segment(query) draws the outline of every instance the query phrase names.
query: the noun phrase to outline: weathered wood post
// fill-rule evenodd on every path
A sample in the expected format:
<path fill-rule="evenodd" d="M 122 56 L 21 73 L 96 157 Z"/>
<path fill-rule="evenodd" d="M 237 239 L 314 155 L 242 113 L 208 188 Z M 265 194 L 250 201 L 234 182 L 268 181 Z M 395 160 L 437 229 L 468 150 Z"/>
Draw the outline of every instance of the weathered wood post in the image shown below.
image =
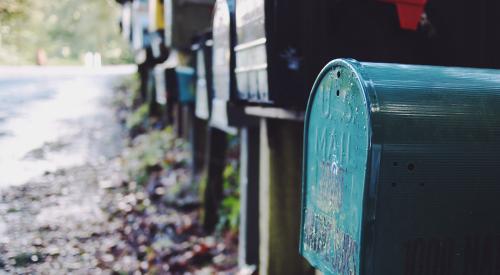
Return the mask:
<path fill-rule="evenodd" d="M 206 160 L 208 160 L 206 153 L 208 149 L 208 132 L 209 122 L 211 115 L 211 102 L 213 95 L 212 60 L 212 34 L 210 30 L 198 36 L 192 46 L 191 49 L 195 58 L 196 84 L 194 113 L 195 113 L 193 136 L 193 140 L 194 166 L 194 171 L 193 172 L 196 183 L 201 181 L 203 172 L 206 171 L 207 165 Z"/>
<path fill-rule="evenodd" d="M 213 97 L 210 102 L 212 106 L 208 132 L 209 137 L 207 158 L 208 172 L 205 193 L 205 210 L 204 225 L 207 232 L 213 232 L 218 221 L 218 210 L 222 199 L 223 185 L 223 171 L 225 163 L 225 157 L 227 146 L 227 134 L 237 135 L 237 129 L 230 125 L 228 113 L 228 105 L 234 91 L 235 84 L 232 69 L 234 66 L 233 54 L 231 54 L 234 41 L 234 6 L 231 5 L 232 1 L 218 0 L 215 5 L 213 24 L 213 49 L 212 53 L 213 61 L 212 66 L 213 88 Z"/>
<path fill-rule="evenodd" d="M 239 240 L 239 253 L 238 262 L 240 267 L 249 265 L 254 266 L 258 266 L 259 256 L 259 189 L 259 144 L 260 136 L 258 127 L 243 127 L 240 131 L 240 142 L 241 146 L 240 153 L 240 213 Z"/>
<path fill-rule="evenodd" d="M 312 274 L 315 272 L 298 253 L 299 237 L 297 233 L 300 228 L 300 218 L 301 192 L 302 137 L 303 129 L 303 122 L 262 118 L 261 122 L 260 135 L 260 172 L 259 196 L 260 228 L 260 249 L 259 274 Z"/>
<path fill-rule="evenodd" d="M 223 197 L 223 172 L 225 165 L 227 145 L 227 133 L 214 127 L 209 127 L 208 132 L 208 143 L 206 161 L 208 170 L 207 175 L 207 179 L 204 196 L 204 227 L 205 231 L 210 232 L 214 231 L 218 221 L 218 215 L 220 203 Z"/>

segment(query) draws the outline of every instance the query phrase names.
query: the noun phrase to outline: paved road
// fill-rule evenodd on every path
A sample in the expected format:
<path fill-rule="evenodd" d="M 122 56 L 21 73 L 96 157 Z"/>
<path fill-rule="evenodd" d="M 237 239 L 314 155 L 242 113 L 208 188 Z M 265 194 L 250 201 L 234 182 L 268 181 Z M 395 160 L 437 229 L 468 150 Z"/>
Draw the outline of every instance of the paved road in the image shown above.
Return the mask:
<path fill-rule="evenodd" d="M 116 128 L 109 106 L 111 95 L 111 87 L 120 77 L 134 72 L 134 66 L 116 66 L 99 69 L 91 69 L 80 67 L 0 67 L 0 188 L 22 184 L 37 176 L 66 167 L 80 165 L 87 162 L 95 162 L 102 158 L 116 153 L 116 146 L 119 145 Z"/>
<path fill-rule="evenodd" d="M 0 68 L 0 274 L 94 274 L 101 274 L 97 257 L 106 242 L 116 242 L 117 235 L 107 236 L 113 225 L 108 222 L 107 214 L 100 208 L 107 200 L 103 198 L 106 194 L 101 187 L 103 183 L 112 181 L 114 173 L 119 170 L 119 158 L 114 159 L 120 152 L 123 139 L 121 129 L 111 104 L 113 97 L 113 85 L 118 84 L 121 79 L 135 71 L 133 66 L 121 66 L 95 70 L 73 67 L 39 68 L 35 67 Z"/>

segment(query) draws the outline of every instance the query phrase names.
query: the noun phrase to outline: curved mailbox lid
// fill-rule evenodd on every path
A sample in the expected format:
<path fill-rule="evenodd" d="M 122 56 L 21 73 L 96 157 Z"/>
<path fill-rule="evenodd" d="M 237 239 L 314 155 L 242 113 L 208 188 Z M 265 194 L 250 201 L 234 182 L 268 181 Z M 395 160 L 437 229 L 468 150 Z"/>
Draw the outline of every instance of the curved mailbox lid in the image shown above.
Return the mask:
<path fill-rule="evenodd" d="M 408 272 L 418 274 L 419 270 L 438 271 L 442 274 L 478 274 L 485 268 L 495 268 L 493 257 L 498 257 L 500 222 L 498 214 L 500 190 L 498 168 L 500 163 L 500 72 L 496 70 L 390 64 L 360 63 L 353 60 L 334 60 L 321 72 L 312 91 L 306 116 L 304 156 L 303 205 L 300 252 L 316 267 L 329 274 L 404 274 Z"/>
<path fill-rule="evenodd" d="M 234 53 L 233 49 L 234 45 L 234 1 L 230 0 L 218 0 L 216 3 L 213 22 L 213 68 L 214 96 L 219 99 L 226 100 L 230 100 L 235 83 L 234 76 Z"/>
<path fill-rule="evenodd" d="M 367 178 L 369 162 L 368 158 L 370 146 L 370 126 L 368 112 L 368 105 L 363 87 L 359 78 L 346 61 L 334 61 L 322 71 L 312 91 L 307 112 L 305 130 L 302 227 L 301 232 L 301 252 L 310 262 L 314 266 L 325 272 L 332 274 L 359 274 L 360 266 L 360 253 L 362 242 L 362 225 L 364 210 L 365 179 Z"/>
<path fill-rule="evenodd" d="M 235 83 L 234 68 L 235 64 L 234 57 L 235 32 L 234 17 L 235 5 L 233 0 L 216 0 L 213 24 L 212 69 L 213 79 L 213 87 L 214 97 L 212 100 L 212 111 L 210 123 L 213 126 L 228 132 L 235 132 L 229 125 L 228 110 L 228 102 L 233 98 L 233 94 L 235 90 Z"/>
<path fill-rule="evenodd" d="M 122 36 L 125 40 L 126 41 L 131 42 L 132 30 L 132 3 L 130 2 L 126 2 L 122 4 L 121 24 L 122 22 Z"/>
<path fill-rule="evenodd" d="M 212 92 L 209 90 L 212 84 L 211 81 L 211 77 L 207 74 L 211 73 L 211 46 L 206 45 L 206 39 L 201 38 L 199 42 L 194 47 L 193 45 L 193 50 L 196 55 L 196 76 L 197 74 L 196 87 L 195 114 L 199 119 L 208 120 L 210 117 L 210 101 Z"/>
<path fill-rule="evenodd" d="M 132 46 L 135 51 L 145 48 L 150 46 L 150 38 L 147 31 L 149 24 L 149 14 L 148 5 L 147 1 L 141 0 L 139 1 L 134 1 L 132 5 Z"/>

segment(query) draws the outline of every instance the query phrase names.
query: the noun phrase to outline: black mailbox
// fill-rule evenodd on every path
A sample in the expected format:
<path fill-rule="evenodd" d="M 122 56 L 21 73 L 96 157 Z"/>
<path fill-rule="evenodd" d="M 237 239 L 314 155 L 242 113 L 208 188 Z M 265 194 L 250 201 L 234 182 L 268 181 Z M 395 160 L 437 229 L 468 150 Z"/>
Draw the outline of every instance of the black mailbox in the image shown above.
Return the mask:
<path fill-rule="evenodd" d="M 420 63 L 416 52 L 421 36 L 418 32 L 400 30 L 398 17 L 393 5 L 377 1 L 352 0 L 348 1 L 317 0 L 313 1 L 295 0 L 236 0 L 237 44 L 235 48 L 236 56 L 236 71 L 239 99 L 251 103 L 305 109 L 309 92 L 317 73 L 330 60 L 341 57 L 350 57 L 370 61 L 413 63 Z"/>
<path fill-rule="evenodd" d="M 209 28 L 211 23 L 213 8 L 215 0 L 164 0 L 165 16 L 165 35 L 167 47 L 170 47 L 181 50 L 188 51 L 191 45 L 192 38 Z"/>
<path fill-rule="evenodd" d="M 236 0 L 236 15 L 237 37 L 238 44 L 235 48 L 236 56 L 236 73 L 238 85 L 238 99 L 254 102 L 271 104 L 275 103 L 288 105 L 294 101 L 304 100 L 305 81 L 300 62 L 302 51 L 300 45 L 305 37 L 300 34 L 300 28 L 302 23 L 300 5 L 301 0 L 268 1 L 264 0 Z M 302 99 L 292 99 L 302 93 Z M 304 41 L 310 43 L 314 41 Z"/>

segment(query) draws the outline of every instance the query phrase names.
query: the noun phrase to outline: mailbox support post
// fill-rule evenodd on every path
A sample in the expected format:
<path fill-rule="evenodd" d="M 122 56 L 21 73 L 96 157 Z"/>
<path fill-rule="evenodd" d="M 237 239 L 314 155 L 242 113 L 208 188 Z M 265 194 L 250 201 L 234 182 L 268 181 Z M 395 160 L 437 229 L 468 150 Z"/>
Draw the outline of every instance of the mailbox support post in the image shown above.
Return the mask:
<path fill-rule="evenodd" d="M 147 94 L 148 73 L 149 68 L 148 64 L 144 63 L 140 64 L 138 64 L 138 72 L 140 79 L 139 84 L 140 82 L 140 86 L 139 91 L 140 92 L 139 105 L 144 103 L 146 102 Z"/>
<path fill-rule="evenodd" d="M 182 137 L 186 140 L 192 140 L 193 130 L 193 126 L 192 128 L 193 123 L 194 113 L 194 108 L 192 104 L 185 104 L 181 106 L 181 113 L 182 111 L 181 120 L 182 125 L 181 127 L 181 131 Z"/>
<path fill-rule="evenodd" d="M 225 159 L 227 148 L 227 134 L 223 131 L 213 127 L 209 127 L 208 134 L 208 145 L 206 158 L 208 166 L 207 179 L 204 194 L 204 228 L 207 233 L 210 233 L 214 231 L 218 221 L 218 214 L 219 206 L 223 196 L 223 172 L 225 164 Z"/>
<path fill-rule="evenodd" d="M 262 118 L 260 125 L 260 156 L 259 201 L 260 219 L 259 223 L 260 231 L 260 249 L 259 274 L 265 275 L 270 274 L 314 274 L 314 271 L 299 254 L 298 250 L 299 244 L 300 216 L 301 210 L 301 182 L 303 134 L 303 123 L 295 121 L 270 119 Z"/>
<path fill-rule="evenodd" d="M 149 112 L 149 116 L 152 117 L 158 118 L 158 122 L 161 122 L 161 118 L 160 109 L 158 104 L 156 101 L 156 95 L 157 91 L 156 86 L 154 81 L 154 77 L 153 68 L 149 68 L 147 75 L 146 92 L 146 103 L 148 104 Z"/>
<path fill-rule="evenodd" d="M 173 126 L 175 134 L 178 137 L 182 137 L 182 131 L 183 133 L 182 124 L 182 106 L 179 104 L 181 103 L 175 102 L 173 106 Z"/>
<path fill-rule="evenodd" d="M 205 154 L 207 146 L 206 147 L 207 141 L 207 136 L 208 126 L 206 121 L 195 117 L 193 119 L 193 123 L 191 139 L 193 159 L 193 182 L 199 182 L 200 175 L 202 174 L 206 167 L 205 158 Z"/>
<path fill-rule="evenodd" d="M 240 183 L 240 216 L 238 261 L 240 267 L 249 265 L 258 266 L 259 234 L 259 127 L 245 127 L 240 130 Z"/>

